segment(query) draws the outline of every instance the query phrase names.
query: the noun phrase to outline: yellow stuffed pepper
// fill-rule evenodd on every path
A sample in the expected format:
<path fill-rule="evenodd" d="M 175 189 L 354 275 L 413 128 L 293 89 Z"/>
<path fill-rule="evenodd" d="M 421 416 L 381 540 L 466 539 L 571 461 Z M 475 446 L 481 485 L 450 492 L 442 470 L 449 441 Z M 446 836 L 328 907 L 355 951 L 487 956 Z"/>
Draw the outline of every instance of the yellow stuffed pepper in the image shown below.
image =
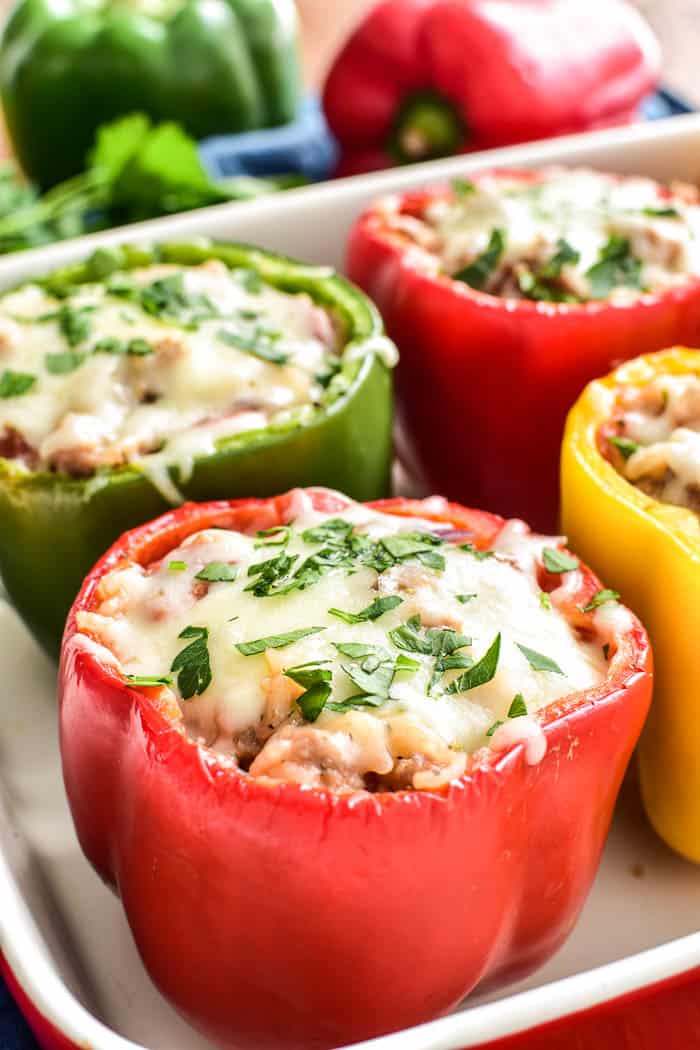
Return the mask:
<path fill-rule="evenodd" d="M 651 822 L 668 844 L 690 859 L 700 863 L 700 351 L 677 348 L 639 357 L 626 363 L 605 378 L 589 384 L 569 414 L 562 452 L 562 523 L 571 547 L 618 591 L 646 624 L 652 639 L 656 666 L 654 702 L 640 745 L 639 765 L 642 796 Z"/>

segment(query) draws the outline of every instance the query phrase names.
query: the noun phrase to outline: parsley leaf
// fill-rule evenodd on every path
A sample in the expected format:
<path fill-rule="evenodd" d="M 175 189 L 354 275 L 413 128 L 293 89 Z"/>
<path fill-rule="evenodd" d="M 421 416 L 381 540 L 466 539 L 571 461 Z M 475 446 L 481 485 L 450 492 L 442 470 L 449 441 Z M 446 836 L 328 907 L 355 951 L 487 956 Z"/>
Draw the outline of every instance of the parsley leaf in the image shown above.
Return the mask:
<path fill-rule="evenodd" d="M 538 597 L 539 603 L 541 607 L 545 610 L 550 611 L 552 608 L 552 603 L 549 594 L 546 592 L 540 591 Z"/>
<path fill-rule="evenodd" d="M 462 604 L 466 604 L 470 601 L 477 598 L 477 593 L 465 593 L 463 594 L 456 594 L 455 597 L 458 602 Z"/>
<path fill-rule="evenodd" d="M 169 571 L 177 572 L 181 572 L 186 570 L 187 566 L 186 562 L 182 560 L 171 560 L 168 565 Z"/>
<path fill-rule="evenodd" d="M 306 637 L 323 631 L 325 627 L 312 627 L 294 630 L 283 634 L 264 637 L 248 642 L 235 644 L 236 649 L 244 656 L 258 655 L 268 649 L 279 649 L 284 648 Z"/>
<path fill-rule="evenodd" d="M 5 369 L 0 376 L 0 398 L 5 399 L 23 395 L 29 391 L 36 382 L 36 376 L 28 373 L 24 373 Z"/>
<path fill-rule="evenodd" d="M 663 218 L 673 218 L 677 219 L 681 218 L 680 212 L 675 207 L 646 207 L 641 210 L 645 216 Z"/>
<path fill-rule="evenodd" d="M 487 248 L 468 265 L 453 275 L 453 280 L 463 282 L 478 290 L 483 289 L 499 262 L 505 250 L 506 239 L 504 230 L 494 228 L 491 233 Z"/>
<path fill-rule="evenodd" d="M 619 451 L 625 461 L 631 457 L 640 447 L 638 443 L 631 439 L 623 436 L 614 436 L 609 438 L 609 443 Z"/>
<path fill-rule="evenodd" d="M 251 334 L 245 334 L 222 328 L 217 333 L 217 338 L 225 344 L 250 354 L 267 362 L 279 365 L 285 365 L 289 359 L 289 354 L 278 349 L 274 345 L 275 339 L 280 337 L 275 333 L 270 333 L 257 325 Z"/>
<path fill-rule="evenodd" d="M 152 687 L 163 686 L 172 684 L 172 678 L 166 675 L 162 676 L 150 676 L 130 675 L 130 674 L 125 676 L 129 683 L 137 687 Z"/>
<path fill-rule="evenodd" d="M 557 240 L 557 250 L 548 263 L 547 263 L 537 271 L 537 277 L 541 280 L 548 280 L 560 277 L 563 265 L 574 265 L 580 261 L 580 253 L 569 244 L 563 237 Z"/>
<path fill-rule="evenodd" d="M 553 574 L 558 574 L 576 570 L 579 566 L 579 559 L 569 555 L 563 551 L 555 548 L 544 548 L 542 552 L 542 558 L 544 566 L 547 572 Z"/>
<path fill-rule="evenodd" d="M 331 518 L 317 526 L 306 530 L 302 534 L 302 538 L 305 543 L 334 544 L 332 543 L 344 544 L 351 534 L 353 529 L 352 523 L 340 518 Z"/>
<path fill-rule="evenodd" d="M 295 701 L 306 721 L 312 722 L 317 719 L 331 694 L 332 689 L 331 682 L 333 673 L 317 664 L 311 663 L 286 669 L 283 674 L 303 687 L 306 691 Z"/>
<path fill-rule="evenodd" d="M 484 655 L 468 669 L 448 686 L 447 693 L 465 692 L 485 684 L 493 679 L 496 673 L 500 652 L 501 636 L 499 632 Z"/>
<path fill-rule="evenodd" d="M 605 603 L 618 600 L 620 596 L 618 592 L 610 589 L 602 589 L 596 593 L 586 605 L 582 607 L 582 612 L 587 612 L 592 611 Z"/>
<path fill-rule="evenodd" d="M 482 550 L 476 547 L 471 543 L 466 543 L 459 545 L 459 549 L 473 556 L 477 561 L 482 561 L 495 556 L 495 552 L 491 550 Z"/>
<path fill-rule="evenodd" d="M 599 261 L 587 270 L 585 275 L 589 282 L 591 299 L 606 299 L 616 287 L 623 286 L 640 288 L 642 263 L 632 253 L 629 239 L 613 235 L 600 250 Z"/>
<path fill-rule="evenodd" d="M 63 352 L 47 353 L 44 356 L 44 364 L 48 372 L 52 374 L 64 374 L 72 372 L 82 365 L 87 355 L 84 353 L 72 350 L 68 350 Z"/>
<path fill-rule="evenodd" d="M 256 541 L 253 547 L 258 548 L 268 546 L 283 546 L 287 544 L 291 537 L 291 525 L 277 525 L 267 529 L 258 531 L 256 535 Z"/>
<path fill-rule="evenodd" d="M 207 627 L 188 626 L 177 637 L 182 638 L 190 638 L 195 639 L 177 654 L 172 663 L 170 670 L 178 673 L 178 685 L 183 699 L 188 700 L 194 695 L 201 695 L 211 683 L 212 677 L 208 647 L 208 631 Z"/>
<path fill-rule="evenodd" d="M 564 673 L 556 662 L 544 655 L 526 646 L 516 643 L 518 647 L 527 660 L 532 670 L 537 671 L 546 671 L 558 674 L 563 675 Z"/>
<path fill-rule="evenodd" d="M 333 615 L 349 624 L 356 624 L 362 622 L 376 620 L 388 611 L 392 610 L 402 603 L 403 599 L 397 595 L 376 598 L 369 606 L 357 613 L 345 612 L 336 608 L 332 608 L 328 610 L 329 614 Z"/>
<path fill-rule="evenodd" d="M 477 186 L 473 181 L 465 178 L 454 178 L 451 183 L 452 190 L 457 198 L 463 199 L 476 193 L 477 191 Z"/>
<path fill-rule="evenodd" d="M 526 703 L 522 694 L 518 692 L 515 696 L 508 711 L 507 717 L 511 719 L 519 717 L 526 716 L 528 712 Z"/>
<path fill-rule="evenodd" d="M 498 728 L 505 724 L 503 720 L 498 720 L 494 722 L 486 732 L 486 736 L 489 738 L 493 736 Z"/>
<path fill-rule="evenodd" d="M 418 669 L 418 663 L 402 655 L 395 659 L 381 647 L 359 643 L 334 643 L 337 650 L 343 655 L 362 662 L 357 665 L 342 665 L 342 670 L 360 692 L 339 703 L 328 705 L 331 709 L 338 711 L 346 711 L 353 708 L 367 706 L 380 706 L 390 699 L 390 688 L 396 673 L 403 671 L 413 672 Z"/>
<path fill-rule="evenodd" d="M 245 587 L 245 591 L 250 591 L 257 597 L 267 597 L 280 592 L 274 589 L 286 578 L 294 564 L 298 559 L 298 555 L 288 555 L 283 552 L 271 559 L 249 566 L 247 575 L 258 577 Z"/>
<path fill-rule="evenodd" d="M 41 316 L 40 320 L 57 320 L 60 329 L 70 347 L 74 347 L 88 339 L 92 329 L 92 320 L 90 315 L 94 312 L 96 306 L 90 305 L 76 307 L 64 302 L 57 312 Z"/>
<path fill-rule="evenodd" d="M 213 561 L 208 563 L 195 575 L 195 579 L 211 582 L 232 582 L 237 578 L 238 572 L 238 567 L 221 561 Z"/>

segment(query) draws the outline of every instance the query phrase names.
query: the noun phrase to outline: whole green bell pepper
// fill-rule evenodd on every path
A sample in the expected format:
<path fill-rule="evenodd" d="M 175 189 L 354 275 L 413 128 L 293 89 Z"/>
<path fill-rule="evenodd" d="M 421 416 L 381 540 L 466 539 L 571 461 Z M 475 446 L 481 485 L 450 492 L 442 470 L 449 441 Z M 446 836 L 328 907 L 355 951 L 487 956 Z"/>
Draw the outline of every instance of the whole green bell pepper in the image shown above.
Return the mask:
<path fill-rule="evenodd" d="M 359 290 L 328 268 L 309 266 L 244 245 L 214 243 L 193 245 L 168 243 L 150 248 L 99 249 L 87 261 L 59 270 L 37 282 L 50 292 L 64 296 L 74 285 L 103 279 L 111 273 L 159 262 L 197 265 L 211 258 L 255 271 L 265 283 L 287 292 L 306 292 L 317 303 L 331 308 L 342 324 L 344 346 L 339 370 L 327 389 L 323 403 L 295 421 L 237 434 L 218 442 L 216 453 L 196 458 L 191 473 L 185 478 L 176 464 L 167 468 L 170 480 L 188 501 L 274 495 L 296 486 L 326 486 L 336 488 L 361 501 L 376 499 L 388 491 L 391 460 L 392 390 L 390 369 L 395 355 L 375 307 Z M 90 478 L 79 478 L 60 473 L 31 471 L 17 460 L 0 457 L 0 573 L 8 594 L 30 629 L 50 652 L 57 654 L 67 612 L 87 571 L 121 533 L 161 514 L 171 505 L 138 462 L 116 468 L 103 468 Z"/>
<path fill-rule="evenodd" d="M 97 4 L 90 0 L 19 0 L 5 27 L 0 46 L 0 87 L 7 125 L 17 155 L 26 173 L 44 189 L 82 170 L 98 126 L 122 114 L 139 110 L 156 120 L 176 120 L 195 138 L 287 123 L 295 116 L 299 95 L 296 16 L 293 0 L 109 0 Z"/>

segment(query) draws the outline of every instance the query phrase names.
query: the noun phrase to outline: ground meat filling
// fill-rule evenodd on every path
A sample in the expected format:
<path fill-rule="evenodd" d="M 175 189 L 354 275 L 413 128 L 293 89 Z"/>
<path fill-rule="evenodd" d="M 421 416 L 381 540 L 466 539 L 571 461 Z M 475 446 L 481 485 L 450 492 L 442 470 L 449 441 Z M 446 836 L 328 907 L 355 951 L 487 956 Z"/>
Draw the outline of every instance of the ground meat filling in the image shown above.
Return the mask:
<path fill-rule="evenodd" d="M 602 450 L 625 478 L 654 500 L 688 508 L 700 515 L 700 377 L 693 375 L 667 375 L 658 377 L 643 387 L 625 386 L 618 390 L 613 418 L 602 428 L 600 438 Z"/>
<path fill-rule="evenodd" d="M 288 523 L 251 535 L 227 529 L 206 529 L 192 535 L 160 561 L 146 567 L 128 561 L 101 580 L 93 610 L 79 614 L 80 632 L 109 649 L 133 687 L 158 690 L 159 701 L 188 735 L 252 776 L 341 792 L 439 789 L 464 774 L 471 754 L 519 730 L 540 759 L 546 748 L 537 713 L 551 701 L 602 681 L 611 655 L 609 639 L 600 634 L 594 612 L 571 604 L 580 580 L 576 558 L 560 555 L 559 540 L 533 536 L 521 525 L 504 528 L 492 550 L 478 550 L 469 535 L 426 520 L 394 517 L 334 497 L 343 509 L 337 514 L 320 513 L 302 492 L 294 496 Z"/>
<path fill-rule="evenodd" d="M 65 473 L 80 478 L 137 461 L 176 463 L 185 478 L 195 456 L 214 452 L 218 443 L 244 433 L 296 419 L 324 402 L 341 382 L 342 323 L 331 311 L 316 304 L 308 295 L 283 292 L 265 284 L 252 269 L 230 269 L 217 259 L 193 266 L 156 265 L 114 273 L 102 283 L 75 285 L 60 299 L 38 285 L 24 286 L 0 298 L 0 455 L 30 469 Z"/>
<path fill-rule="evenodd" d="M 402 205 L 399 198 L 389 198 L 382 205 L 387 226 L 425 253 L 427 266 L 496 297 L 575 304 L 606 299 L 621 301 L 672 286 L 700 273 L 700 198 L 693 188 L 679 185 L 669 189 L 645 177 L 624 178 L 582 169 L 550 168 L 526 177 L 502 172 L 455 180 L 451 191 L 437 196 L 428 203 Z"/>

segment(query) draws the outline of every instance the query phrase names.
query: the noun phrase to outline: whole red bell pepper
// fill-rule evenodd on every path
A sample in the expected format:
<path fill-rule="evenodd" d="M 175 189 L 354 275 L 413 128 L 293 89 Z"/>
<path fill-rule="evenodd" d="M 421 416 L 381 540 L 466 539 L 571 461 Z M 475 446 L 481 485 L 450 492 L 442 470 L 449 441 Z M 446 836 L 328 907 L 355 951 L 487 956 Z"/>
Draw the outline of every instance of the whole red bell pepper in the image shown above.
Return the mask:
<path fill-rule="evenodd" d="M 483 149 L 631 121 L 643 97 L 654 88 L 661 67 L 658 44 L 642 16 L 625 0 L 384 0 L 375 6 L 342 48 L 328 75 L 322 97 L 326 117 L 343 150 L 338 174 L 348 174 L 470 150 Z"/>
<path fill-rule="evenodd" d="M 101 876 L 120 893 L 138 947 L 155 984 L 190 1021 L 213 1039 L 233 1048 L 328 1048 L 418 1023 L 450 1009 L 479 982 L 511 979 L 538 966 L 559 946 L 572 928 L 595 874 L 621 779 L 647 712 L 651 688 L 651 656 L 647 636 L 636 618 L 625 612 L 610 635 L 609 676 L 597 687 L 559 700 L 538 714 L 548 749 L 539 764 L 529 764 L 521 742 L 500 753 L 485 747 L 471 756 L 465 776 L 439 791 L 343 794 L 256 779 L 226 763 L 171 722 L 154 689 L 131 687 L 97 645 L 78 633 L 76 613 L 94 606 L 99 581 L 125 558 L 146 564 L 161 558 L 193 532 L 213 526 L 253 531 L 288 522 L 295 506 L 293 493 L 273 499 L 186 505 L 124 535 L 100 561 L 85 582 L 66 626 L 60 673 L 60 732 L 65 784 L 82 848 Z M 391 500 L 370 504 L 385 512 L 447 522 L 470 534 L 477 548 L 489 547 L 506 523 L 501 518 L 434 500 Z M 584 631 L 591 618 L 579 610 L 601 586 L 590 570 L 581 567 L 567 600 Z M 341 514 L 349 501 L 325 490 L 308 490 L 317 509 Z M 542 586 L 558 587 L 561 577 L 543 574 Z"/>
<path fill-rule="evenodd" d="M 475 289 L 421 263 L 411 243 L 391 226 L 396 214 L 420 217 L 432 202 L 452 192 L 443 186 L 380 200 L 360 218 L 351 232 L 347 253 L 346 273 L 377 303 L 389 334 L 399 347 L 401 361 L 395 373 L 403 457 L 431 490 L 444 492 L 449 498 L 478 503 L 508 517 L 521 517 L 542 531 L 556 530 L 559 498 L 559 451 L 567 412 L 588 382 L 612 369 L 622 360 L 677 344 L 696 346 L 700 343 L 700 278 L 690 275 L 684 282 L 625 301 L 550 302 L 502 298 Z M 542 173 L 522 171 L 508 174 L 536 182 Z M 477 182 L 492 171 L 471 178 Z"/>

